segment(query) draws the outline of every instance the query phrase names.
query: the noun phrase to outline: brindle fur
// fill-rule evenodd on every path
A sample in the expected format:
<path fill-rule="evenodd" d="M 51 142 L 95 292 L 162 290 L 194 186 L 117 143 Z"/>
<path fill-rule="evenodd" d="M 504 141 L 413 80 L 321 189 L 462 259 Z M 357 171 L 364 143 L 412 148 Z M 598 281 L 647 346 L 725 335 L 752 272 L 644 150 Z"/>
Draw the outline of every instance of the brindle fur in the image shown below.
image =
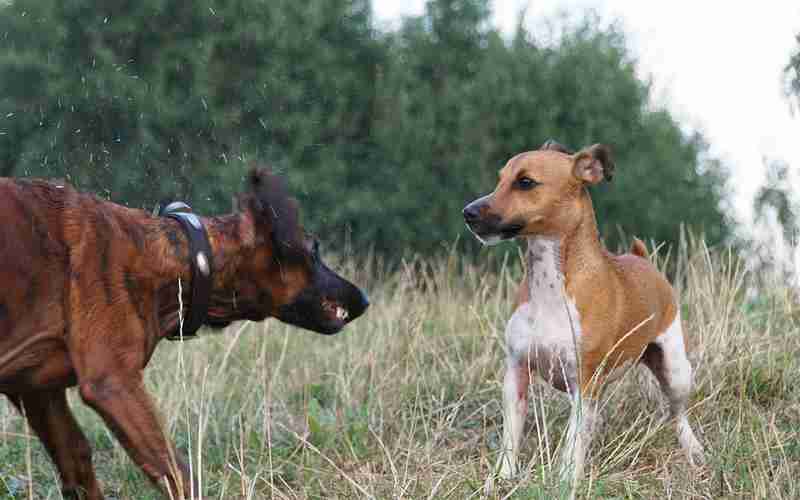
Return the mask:
<path fill-rule="evenodd" d="M 145 211 L 127 208 L 77 191 L 65 184 L 34 180 L 0 179 L 0 282 L 4 285 L 0 291 L 0 389 L 25 416 L 58 468 L 65 497 L 96 499 L 103 497 L 93 471 L 90 445 L 73 417 L 64 390 L 77 384 L 82 400 L 99 413 L 131 457 L 156 484 L 166 478 L 173 493 L 181 486 L 187 493 L 191 479 L 183 462 L 177 458 L 177 478 L 171 471 L 172 457 L 177 457 L 162 430 L 155 408 L 142 383 L 142 373 L 160 339 L 177 332 L 179 325 L 178 279 L 183 282 L 183 303 L 189 303 L 191 283 L 187 237 L 174 219 L 154 217 Z M 280 180 L 260 168 L 248 177 L 249 189 L 240 197 L 241 213 L 203 219 L 214 254 L 213 286 L 208 315 L 210 326 L 221 327 L 240 319 L 259 320 L 282 316 L 281 308 L 292 307 L 308 316 L 304 327 L 333 334 L 347 322 L 333 317 L 319 304 L 293 302 L 310 291 L 347 309 L 351 320 L 360 315 L 368 304 L 360 290 L 323 266 L 297 223 L 296 203 L 288 197 Z"/>

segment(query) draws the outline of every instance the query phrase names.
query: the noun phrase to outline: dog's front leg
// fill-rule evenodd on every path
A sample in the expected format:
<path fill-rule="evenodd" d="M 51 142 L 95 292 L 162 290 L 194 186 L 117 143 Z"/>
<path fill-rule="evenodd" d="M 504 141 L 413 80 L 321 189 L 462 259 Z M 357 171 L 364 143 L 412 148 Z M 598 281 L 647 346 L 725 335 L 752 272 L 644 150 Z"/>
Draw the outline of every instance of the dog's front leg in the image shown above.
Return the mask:
<path fill-rule="evenodd" d="M 166 480 L 173 498 L 189 498 L 198 496 L 198 492 L 192 488 L 187 468 L 177 456 L 165 436 L 152 402 L 143 385 L 141 372 L 91 377 L 80 382 L 80 395 L 104 420 L 132 459 L 147 475 L 153 482 L 163 487 Z"/>
<path fill-rule="evenodd" d="M 165 481 L 172 498 L 188 498 L 199 495 L 186 468 L 165 436 L 155 408 L 143 384 L 142 372 L 155 346 L 159 327 L 151 294 L 142 294 L 136 297 L 129 294 L 127 288 L 115 286 L 112 268 L 91 272 L 95 260 L 89 259 L 82 267 L 75 264 L 74 268 L 82 271 L 72 273 L 68 301 L 69 309 L 73 312 L 67 337 L 69 351 L 82 399 L 100 415 L 131 458 L 157 486 L 163 486 Z M 152 311 L 152 315 L 144 315 L 141 311 Z M 101 276 L 101 287 L 96 280 L 96 276 Z M 78 255 L 70 257 L 80 263 Z"/>
<path fill-rule="evenodd" d="M 575 390 L 572 396 L 572 406 L 567 433 L 562 445 L 560 468 L 560 478 L 571 490 L 574 498 L 577 482 L 582 478 L 585 460 L 591 441 L 596 424 L 597 412 L 597 404 L 594 399 L 581 394 L 579 390 Z"/>
<path fill-rule="evenodd" d="M 498 461 L 500 478 L 510 479 L 518 473 L 517 458 L 528 407 L 528 387 L 530 383 L 530 371 L 528 363 L 510 357 L 507 361 L 506 371 L 504 378 L 503 396 L 504 416 L 502 446 Z"/>
<path fill-rule="evenodd" d="M 144 386 L 142 372 L 150 353 L 143 347 L 151 337 L 146 334 L 149 330 L 133 319 L 135 313 L 122 310 L 101 317 L 90 327 L 75 329 L 70 337 L 70 354 L 78 379 L 79 392 L 84 402 L 93 408 L 102 418 L 131 458 L 156 485 L 170 488 L 172 498 L 189 498 L 197 495 L 197 489 L 192 487 L 190 474 L 165 436 L 156 410 Z"/>

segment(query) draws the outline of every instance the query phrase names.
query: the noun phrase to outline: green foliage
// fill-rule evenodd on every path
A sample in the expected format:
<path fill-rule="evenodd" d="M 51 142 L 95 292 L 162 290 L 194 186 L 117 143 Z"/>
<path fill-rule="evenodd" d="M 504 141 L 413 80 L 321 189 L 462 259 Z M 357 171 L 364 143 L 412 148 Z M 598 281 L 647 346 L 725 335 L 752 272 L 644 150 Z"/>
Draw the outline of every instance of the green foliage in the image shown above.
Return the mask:
<path fill-rule="evenodd" d="M 391 230 L 392 234 L 435 234 L 431 242 L 452 240 L 463 228 L 460 218 L 453 216 L 465 202 L 494 188 L 496 171 L 515 153 L 535 148 L 549 136 L 577 147 L 600 141 L 613 146 L 621 170 L 613 185 L 596 189 L 596 209 L 602 231 L 613 244 L 618 224 L 628 232 L 670 242 L 676 240 L 678 223 L 683 220 L 706 230 L 712 243 L 722 240 L 728 233 L 720 204 L 725 190 L 724 172 L 719 163 L 707 157 L 707 148 L 700 134 L 686 136 L 666 111 L 648 109 L 649 87 L 637 79 L 621 33 L 612 28 L 598 32 L 591 17 L 576 28 L 562 32 L 555 47 L 541 46 L 521 29 L 508 46 L 495 31 L 488 31 L 472 47 L 455 49 L 439 42 L 433 17 L 434 28 L 425 30 L 425 20 L 411 19 L 400 33 L 401 63 L 397 71 L 406 84 L 391 93 L 408 97 L 392 102 L 398 106 L 390 114 L 394 118 L 387 133 L 394 139 L 404 178 L 397 181 L 411 186 L 386 195 L 411 214 L 418 209 L 419 192 L 432 192 L 438 185 L 436 204 L 414 218 Z M 474 68 L 472 75 L 449 71 L 439 58 L 462 68 Z M 450 16 L 443 16 L 440 22 L 456 22 L 463 9 L 454 9 Z"/>
<path fill-rule="evenodd" d="M 619 225 L 628 233 L 667 242 L 676 241 L 679 221 L 704 229 L 712 243 L 726 238 L 724 169 L 709 155 L 702 135 L 684 133 L 667 111 L 651 108 L 649 85 L 639 79 L 623 35 L 615 27 L 601 28 L 591 15 L 578 25 L 564 28 L 553 44 L 541 44 L 522 28 L 508 41 L 491 26 L 489 0 L 429 0 L 424 15 L 407 18 L 395 32 L 375 31 L 369 0 L 236 0 L 232 2 L 155 0 L 137 1 L 31 0 L 0 5 L 0 175 L 65 177 L 78 186 L 130 205 L 148 208 L 167 197 L 183 197 L 203 213 L 226 211 L 249 163 L 268 162 L 286 174 L 301 199 L 312 228 L 334 240 L 344 235 L 356 245 L 369 245 L 388 255 L 438 251 L 465 232 L 459 211 L 466 202 L 493 188 L 496 170 L 511 156 L 553 138 L 575 147 L 603 141 L 615 148 L 619 169 L 613 185 L 594 190 L 600 226 L 613 247 Z"/>

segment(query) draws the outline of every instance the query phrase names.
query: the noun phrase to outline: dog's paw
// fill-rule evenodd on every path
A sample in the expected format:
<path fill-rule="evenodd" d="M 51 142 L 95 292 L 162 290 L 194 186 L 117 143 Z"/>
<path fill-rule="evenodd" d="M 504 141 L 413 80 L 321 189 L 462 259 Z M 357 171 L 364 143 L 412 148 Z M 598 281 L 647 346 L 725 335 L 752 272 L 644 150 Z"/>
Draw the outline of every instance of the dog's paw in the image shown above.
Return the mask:
<path fill-rule="evenodd" d="M 702 444 L 697 439 L 691 429 L 687 427 L 679 432 L 679 441 L 683 449 L 689 463 L 693 467 L 702 467 L 706 462 L 704 450 Z"/>
<path fill-rule="evenodd" d="M 503 460 L 498 475 L 501 479 L 508 480 L 513 479 L 518 473 L 516 465 L 511 464 L 509 460 Z"/>
<path fill-rule="evenodd" d="M 483 491 L 485 496 L 488 497 L 495 494 L 498 480 L 501 481 L 506 481 L 514 479 L 518 476 L 518 472 L 515 466 L 511 465 L 507 460 L 504 461 L 496 467 L 494 472 L 489 475 L 485 481 Z"/>
<path fill-rule="evenodd" d="M 706 460 L 704 451 L 701 445 L 698 443 L 696 447 L 693 447 L 687 450 L 687 457 L 689 464 L 693 467 L 698 468 L 702 467 L 706 464 Z"/>

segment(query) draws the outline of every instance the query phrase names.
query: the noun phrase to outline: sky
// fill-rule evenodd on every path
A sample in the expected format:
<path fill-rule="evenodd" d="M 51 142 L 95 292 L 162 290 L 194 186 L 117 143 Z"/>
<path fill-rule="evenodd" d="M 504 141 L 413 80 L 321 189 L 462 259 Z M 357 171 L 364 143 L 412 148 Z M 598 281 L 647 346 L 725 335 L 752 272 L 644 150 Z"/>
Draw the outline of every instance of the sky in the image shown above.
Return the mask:
<path fill-rule="evenodd" d="M 764 158 L 788 162 L 794 175 L 794 192 L 800 192 L 800 108 L 794 111 L 784 92 L 783 69 L 797 43 L 795 37 L 800 31 L 800 0 L 770 0 L 758 2 L 686 1 L 655 2 L 634 0 L 493 0 L 494 25 L 507 33 L 512 33 L 519 20 L 519 11 L 526 9 L 525 24 L 535 35 L 547 34 L 546 23 L 562 14 L 579 15 L 589 9 L 597 11 L 603 23 L 618 22 L 628 37 L 629 47 L 638 61 L 640 76 L 652 80 L 654 105 L 667 108 L 688 130 L 701 130 L 711 145 L 711 153 L 721 159 L 730 171 L 736 217 L 746 225 L 752 220 L 752 196 L 764 180 Z M 425 0 L 372 0 L 375 16 L 380 26 L 396 26 L 402 15 L 422 14 Z"/>

